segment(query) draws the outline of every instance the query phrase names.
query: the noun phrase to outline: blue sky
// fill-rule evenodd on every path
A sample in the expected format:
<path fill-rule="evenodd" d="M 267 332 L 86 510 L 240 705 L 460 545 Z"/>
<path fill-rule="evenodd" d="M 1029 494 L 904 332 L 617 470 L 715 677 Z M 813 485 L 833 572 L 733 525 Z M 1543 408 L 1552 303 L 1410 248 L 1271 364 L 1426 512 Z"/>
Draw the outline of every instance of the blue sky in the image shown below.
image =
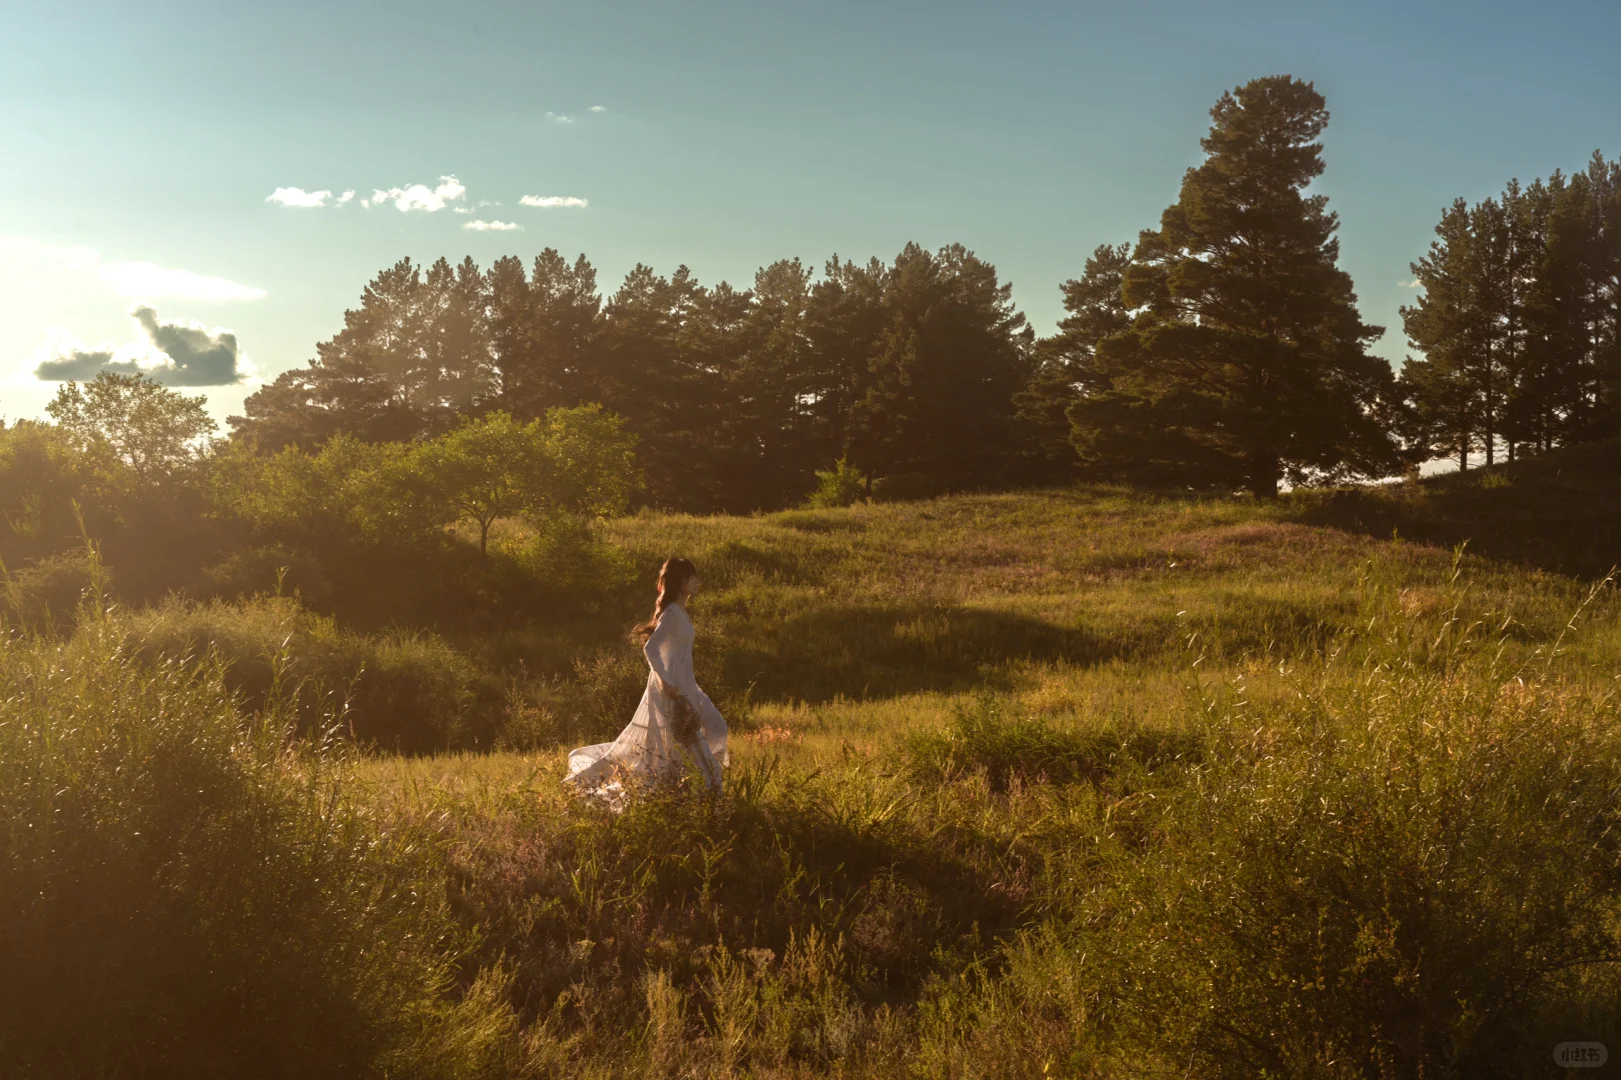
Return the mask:
<path fill-rule="evenodd" d="M 36 415 L 55 387 L 31 376 L 39 361 L 79 350 L 146 365 L 163 359 L 131 311 L 201 355 L 218 353 L 227 331 L 262 378 L 305 362 L 378 270 L 400 258 L 531 256 L 545 246 L 590 256 L 606 294 L 637 261 L 746 286 L 757 267 L 781 257 L 891 257 L 906 242 L 962 242 L 996 265 L 1041 334 L 1061 316 L 1058 287 L 1099 243 L 1130 240 L 1172 201 L 1219 93 L 1252 77 L 1284 71 L 1315 82 L 1331 108 L 1322 188 L 1341 217 L 1342 262 L 1355 279 L 1366 319 L 1391 328 L 1375 351 L 1398 361 L 1405 351 L 1396 309 L 1414 295 L 1404 285 L 1445 203 L 1496 193 L 1507 180 L 1581 168 L 1594 148 L 1621 154 L 1621 3 L 1362 2 L 906 3 L 362 3 L 17 3 L 0 6 L 0 416 Z M 216 415 L 238 410 L 250 383 L 203 388 Z M 324 208 L 266 201 L 279 188 L 332 192 Z M 585 206 L 521 206 L 523 195 L 584 200 Z M 503 222 L 521 229 L 472 231 L 472 221 Z"/>

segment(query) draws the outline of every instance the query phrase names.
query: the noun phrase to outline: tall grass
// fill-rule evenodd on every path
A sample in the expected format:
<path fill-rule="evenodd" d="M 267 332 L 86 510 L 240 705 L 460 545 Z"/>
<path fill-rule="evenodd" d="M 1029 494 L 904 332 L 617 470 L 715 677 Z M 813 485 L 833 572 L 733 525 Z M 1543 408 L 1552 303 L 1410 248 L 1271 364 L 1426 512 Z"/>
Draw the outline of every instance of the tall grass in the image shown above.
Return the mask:
<path fill-rule="evenodd" d="M 947 707 L 937 725 L 830 754 L 744 738 L 726 795 L 714 803 L 694 791 L 647 799 L 618 816 L 575 805 L 549 785 L 553 765 L 536 758 L 516 785 L 450 783 L 436 784 L 431 763 L 370 766 L 388 811 L 443 836 L 457 868 L 456 910 L 483 933 L 486 954 L 510 959 L 529 1066 L 539 1075 L 863 1076 L 1540 1077 L 1554 1043 L 1612 1033 L 1621 1022 L 1621 757 L 1612 656 L 1593 667 L 1589 646 L 1614 632 L 1602 591 L 1565 633 L 1534 644 L 1516 640 L 1516 623 L 1458 571 L 1435 583 L 1435 604 L 1415 618 L 1411 587 L 1367 578 L 1351 594 L 1359 617 L 1307 660 L 1258 657 L 1211 672 L 1196 648 L 1184 657 L 1180 690 L 1134 721 L 1031 710 L 1018 694 L 980 693 Z"/>
<path fill-rule="evenodd" d="M 91 618 L 68 644 L 11 636 L 0 647 L 0 1056 L 5 1075 L 27 1077 L 499 1076 L 511 1026 L 498 975 L 483 976 L 464 993 L 455 992 L 467 933 L 452 920 L 432 854 L 354 799 L 345 757 L 331 744 L 289 741 L 291 718 L 273 697 L 255 714 L 243 714 L 218 664 L 140 664 L 121 649 L 127 628 L 105 615 Z"/>
<path fill-rule="evenodd" d="M 33 1075 L 510 1075 L 544 1077 L 1541 1077 L 1557 1041 L 1601 1038 L 1621 1057 L 1621 659 L 1615 590 L 1446 549 L 1299 524 L 1292 509 L 1096 490 L 815 509 L 745 519 L 646 514 L 608 529 L 624 558 L 651 567 L 672 551 L 695 555 L 707 585 L 696 606 L 699 677 L 734 722 L 733 764 L 722 796 L 676 786 L 611 814 L 562 790 L 563 750 L 618 730 L 647 677 L 616 613 L 473 641 L 354 631 L 280 599 L 94 615 L 69 639 L 13 638 L 0 656 L 0 942 L 24 975 L 0 989 L 0 1056 Z M 455 747 L 475 722 L 507 752 L 360 756 L 355 746 Z"/>

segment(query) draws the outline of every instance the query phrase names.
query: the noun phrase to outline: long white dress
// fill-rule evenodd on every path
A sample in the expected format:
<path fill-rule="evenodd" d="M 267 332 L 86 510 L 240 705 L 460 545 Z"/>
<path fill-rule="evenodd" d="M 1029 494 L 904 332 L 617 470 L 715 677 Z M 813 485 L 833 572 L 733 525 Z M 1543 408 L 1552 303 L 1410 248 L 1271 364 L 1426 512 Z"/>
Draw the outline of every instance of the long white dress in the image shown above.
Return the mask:
<path fill-rule="evenodd" d="M 695 681 L 692 657 L 694 628 L 682 605 L 673 603 L 665 609 L 643 650 L 650 668 L 646 687 L 634 717 L 614 741 L 571 750 L 567 783 L 619 805 L 630 787 L 680 776 L 690 764 L 695 765 L 712 789 L 720 789 L 722 767 L 728 763 L 727 727 L 719 711 Z M 692 744 L 682 745 L 674 734 L 677 702 L 662 691 L 660 679 L 690 702 L 700 718 L 700 735 Z"/>

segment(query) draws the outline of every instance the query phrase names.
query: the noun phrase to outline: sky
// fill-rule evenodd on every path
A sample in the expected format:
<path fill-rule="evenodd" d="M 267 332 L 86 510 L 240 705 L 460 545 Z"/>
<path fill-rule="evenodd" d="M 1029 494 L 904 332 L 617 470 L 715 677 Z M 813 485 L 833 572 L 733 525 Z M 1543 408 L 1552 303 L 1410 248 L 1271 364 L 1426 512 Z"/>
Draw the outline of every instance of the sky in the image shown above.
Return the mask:
<path fill-rule="evenodd" d="M 1581 169 L 1594 149 L 1621 155 L 1621 2 L 1576 0 L 1557 3 L 1136 0 L 1132 3 L 938 2 L 495 2 L 11 2 L 0 3 L 0 417 L 38 416 L 62 379 L 104 367 L 153 370 L 172 385 L 204 394 L 222 420 L 262 381 L 310 359 L 378 271 L 400 259 L 531 257 L 547 246 L 591 258 L 605 294 L 638 262 L 743 286 L 776 258 L 893 257 L 905 243 L 962 243 L 995 265 L 1039 334 L 1051 333 L 1062 313 L 1059 289 L 1098 244 L 1132 240 L 1174 200 L 1219 94 L 1254 77 L 1285 72 L 1313 82 L 1329 103 L 1322 190 L 1341 218 L 1341 254 L 1368 321 L 1390 328 L 1374 351 L 1398 363 L 1406 351 L 1398 308 L 1414 296 L 1408 264 L 1423 254 L 1444 205 L 1497 193 L 1507 181 Z"/>

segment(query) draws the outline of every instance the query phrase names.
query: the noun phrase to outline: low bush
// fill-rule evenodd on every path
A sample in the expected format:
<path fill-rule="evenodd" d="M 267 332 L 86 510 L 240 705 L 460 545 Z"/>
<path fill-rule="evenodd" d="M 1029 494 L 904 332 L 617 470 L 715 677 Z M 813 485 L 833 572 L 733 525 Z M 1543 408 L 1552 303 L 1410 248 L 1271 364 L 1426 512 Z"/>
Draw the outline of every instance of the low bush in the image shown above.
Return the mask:
<path fill-rule="evenodd" d="M 312 747 L 293 751 L 274 702 L 253 722 L 241 714 L 219 668 L 136 664 L 120 651 L 122 628 L 98 623 L 61 648 L 14 641 L 0 655 L 0 957 L 0 1060 L 8 1077 L 461 1077 L 506 1075 L 512 1028 L 497 975 L 479 976 L 465 994 L 454 990 L 465 939 L 447 912 L 440 870 L 430 850 L 380 828 L 376 818 L 353 799 L 342 760 Z"/>
<path fill-rule="evenodd" d="M 314 558 L 277 546 L 264 546 L 233 552 L 221 561 L 205 569 L 193 586 L 193 591 L 202 597 L 233 600 L 265 595 L 295 595 L 308 607 L 323 609 L 330 605 L 333 597 L 333 586 L 323 567 Z"/>
<path fill-rule="evenodd" d="M 499 713 L 499 684 L 481 674 L 471 660 L 438 637 L 425 633 L 391 632 L 379 635 L 359 635 L 340 630 L 330 618 L 306 610 L 294 598 L 270 596 L 239 603 L 213 602 L 196 604 L 175 600 L 128 616 L 126 651 L 151 663 L 198 663 L 216 659 L 223 665 L 225 682 L 255 710 L 280 697 L 290 702 L 308 731 L 329 713 L 340 712 L 344 729 L 361 743 L 407 754 L 492 743 Z"/>
<path fill-rule="evenodd" d="M 106 571 L 84 553 L 75 551 L 62 553 L 41 558 L 6 577 L 4 583 L 4 608 L 9 622 L 30 632 L 51 634 L 71 632 L 89 590 L 111 586 Z"/>
<path fill-rule="evenodd" d="M 830 470 L 818 470 L 814 473 L 818 484 L 807 500 L 807 506 L 814 508 L 828 508 L 847 507 L 865 498 L 868 486 L 867 477 L 850 465 L 842 456 Z"/>
<path fill-rule="evenodd" d="M 1088 988 L 1070 1007 L 1116 1026 L 1117 1044 L 1202 1077 L 1525 1076 L 1557 1042 L 1621 1020 L 1613 993 L 1621 961 L 1621 751 L 1611 702 L 1557 685 L 1533 685 L 1493 672 L 1484 658 L 1439 675 L 1418 670 L 1369 670 L 1361 680 L 1331 673 L 1303 680 L 1296 700 L 1272 710 L 1236 700 L 1212 711 L 1208 751 L 1183 782 L 1155 788 L 1153 799 L 1121 803 L 1115 836 L 1103 863 L 1059 853 L 1060 864 L 1086 867 L 1090 884 L 1054 901 L 1062 919 L 1023 945 L 1033 987 L 1061 976 Z M 1558 1027 L 1565 1032 L 1528 1057 L 1528 1048 Z M 1589 1016 L 1577 1017 L 1570 1002 L 1585 1002 Z"/>

